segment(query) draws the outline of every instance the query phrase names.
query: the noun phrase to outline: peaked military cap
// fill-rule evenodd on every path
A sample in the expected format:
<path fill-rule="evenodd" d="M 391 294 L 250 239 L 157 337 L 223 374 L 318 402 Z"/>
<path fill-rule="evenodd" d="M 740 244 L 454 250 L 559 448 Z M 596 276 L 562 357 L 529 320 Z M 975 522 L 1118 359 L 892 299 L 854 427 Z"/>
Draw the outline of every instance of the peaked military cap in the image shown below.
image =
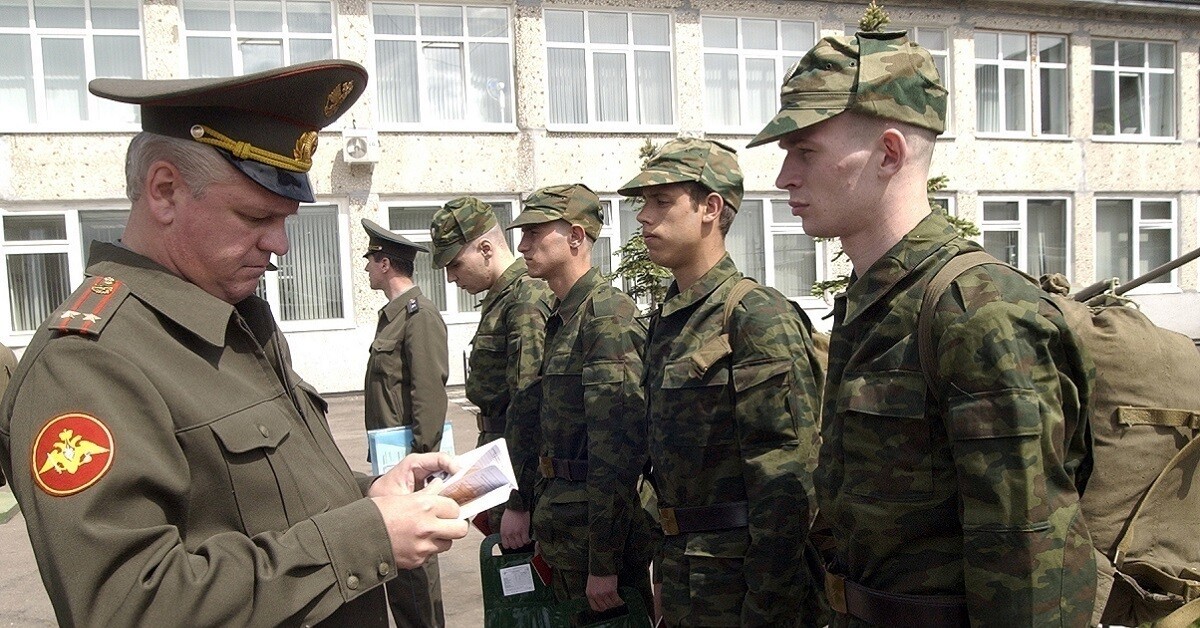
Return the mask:
<path fill-rule="evenodd" d="M 777 140 L 794 131 L 811 126 L 846 111 L 851 111 L 915 125 L 942 134 L 945 126 L 947 94 L 932 58 L 927 50 L 908 40 L 904 32 L 859 32 L 854 37 L 834 36 L 823 38 L 788 72 L 781 89 L 781 110 L 747 146 L 752 147 Z"/>
<path fill-rule="evenodd" d="M 723 198 L 726 204 L 736 211 L 743 197 L 743 175 L 737 160 L 735 150 L 718 142 L 694 138 L 677 138 L 666 143 L 651 157 L 641 172 L 617 191 L 624 196 L 641 196 L 643 188 L 670 183 L 697 182 Z"/>
<path fill-rule="evenodd" d="M 454 259 L 466 244 L 485 234 L 499 223 L 490 205 L 474 197 L 465 196 L 451 200 L 435 213 L 431 221 L 432 261 L 434 268 L 444 268 Z"/>
<path fill-rule="evenodd" d="M 598 239 L 603 223 L 603 212 L 597 195 L 585 185 L 581 183 L 549 186 L 535 191 L 524 200 L 524 209 L 507 229 L 518 228 L 522 226 L 564 220 L 573 225 L 581 225 L 592 240 Z"/>
<path fill-rule="evenodd" d="M 351 107 L 366 87 L 367 72 L 360 64 L 342 60 L 324 60 L 295 65 L 237 77 L 169 80 L 95 79 L 88 84 L 90 92 L 102 98 L 140 105 L 143 130 L 170 137 L 197 141 L 212 146 L 238 170 L 273 193 L 302 202 L 312 202 L 314 198 L 308 175 L 317 144 L 318 130 L 330 124 Z"/>
<path fill-rule="evenodd" d="M 420 244 L 415 243 L 385 228 L 371 220 L 363 218 L 361 223 L 369 237 L 369 243 L 364 258 L 380 253 L 405 260 L 414 260 L 418 252 L 428 252 L 428 248 Z"/>

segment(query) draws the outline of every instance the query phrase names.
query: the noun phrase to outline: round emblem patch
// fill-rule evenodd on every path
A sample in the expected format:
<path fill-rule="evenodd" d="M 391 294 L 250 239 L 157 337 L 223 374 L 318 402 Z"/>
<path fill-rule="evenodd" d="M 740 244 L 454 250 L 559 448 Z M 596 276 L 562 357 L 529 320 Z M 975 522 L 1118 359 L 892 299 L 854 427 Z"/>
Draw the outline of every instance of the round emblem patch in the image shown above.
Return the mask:
<path fill-rule="evenodd" d="M 79 492 L 94 484 L 107 472 L 111 465 L 114 445 L 111 433 L 99 419 L 83 413 L 67 413 L 51 419 L 41 430 L 34 442 L 31 460 L 31 470 L 36 483 L 48 494 L 58 496 L 68 496 Z"/>

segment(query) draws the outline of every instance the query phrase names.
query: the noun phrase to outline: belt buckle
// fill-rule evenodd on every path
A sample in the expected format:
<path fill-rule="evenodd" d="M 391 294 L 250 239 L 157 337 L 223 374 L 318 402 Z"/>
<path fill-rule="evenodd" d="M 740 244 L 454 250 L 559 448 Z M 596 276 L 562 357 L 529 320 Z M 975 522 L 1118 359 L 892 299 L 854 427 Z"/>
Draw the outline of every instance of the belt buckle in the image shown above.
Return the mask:
<path fill-rule="evenodd" d="M 539 466 L 541 473 L 544 478 L 551 479 L 555 477 L 553 462 L 553 458 L 542 456 L 539 461 Z"/>
<path fill-rule="evenodd" d="M 848 609 L 845 591 L 845 579 L 826 570 L 825 579 L 825 587 L 827 600 L 832 610 L 840 614 L 848 614 Z"/>
<path fill-rule="evenodd" d="M 661 527 L 665 535 L 672 536 L 680 534 L 680 532 L 674 508 L 661 508 L 659 510 Z"/>

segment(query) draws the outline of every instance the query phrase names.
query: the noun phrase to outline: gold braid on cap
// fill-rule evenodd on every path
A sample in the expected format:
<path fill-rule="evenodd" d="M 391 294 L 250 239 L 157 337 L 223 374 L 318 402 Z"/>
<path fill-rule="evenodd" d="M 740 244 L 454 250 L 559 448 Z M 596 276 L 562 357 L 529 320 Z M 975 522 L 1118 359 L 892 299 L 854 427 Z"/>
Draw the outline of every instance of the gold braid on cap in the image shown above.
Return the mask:
<path fill-rule="evenodd" d="M 317 145 L 317 132 L 308 130 L 297 139 L 294 157 L 289 157 L 256 147 L 248 142 L 236 141 L 205 125 L 193 125 L 190 131 L 194 140 L 228 151 L 238 159 L 249 159 L 278 168 L 291 171 L 305 173 L 312 168 L 312 155 Z"/>

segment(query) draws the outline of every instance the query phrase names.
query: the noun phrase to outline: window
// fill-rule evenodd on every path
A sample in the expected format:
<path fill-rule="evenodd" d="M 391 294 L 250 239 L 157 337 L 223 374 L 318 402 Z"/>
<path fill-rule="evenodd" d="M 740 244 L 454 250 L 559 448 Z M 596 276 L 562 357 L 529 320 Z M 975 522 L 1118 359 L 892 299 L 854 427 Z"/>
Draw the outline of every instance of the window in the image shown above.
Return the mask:
<path fill-rule="evenodd" d="M 378 85 L 380 120 L 385 123 L 404 124 L 448 122 L 469 122 L 481 125 L 511 125 L 513 118 L 512 42 L 507 7 L 490 7 L 404 4 L 373 2 L 371 8 L 374 36 L 375 71 L 371 79 Z"/>
<path fill-rule="evenodd" d="M 1176 216 L 1174 200 L 1160 199 L 1098 199 L 1096 203 L 1096 278 L 1102 280 L 1115 277 L 1127 281 L 1171 260 L 1176 256 L 1175 241 Z M 1156 285 L 1174 285 L 1176 273 L 1173 271 L 1143 286 L 1140 291 Z"/>
<path fill-rule="evenodd" d="M 670 19 L 666 14 L 546 9 L 544 13 L 547 44 L 547 78 L 549 105 L 549 123 L 563 125 L 589 125 L 589 129 L 598 127 L 664 127 L 673 124 L 673 75 Z"/>
<path fill-rule="evenodd" d="M 707 126 L 717 129 L 759 129 L 774 116 L 778 109 L 780 85 L 785 72 L 815 44 L 815 23 L 802 21 L 702 16 L 705 92 L 705 118 Z"/>
<path fill-rule="evenodd" d="M 0 315 L 1 332 L 6 334 L 31 335 L 84 278 L 83 272 L 86 265 L 86 256 L 92 240 L 115 243 L 123 232 L 129 210 L 70 210 L 56 213 L 11 212 L 0 215 L 2 234 L 0 241 L 4 270 L 0 280 L 8 305 Z"/>
<path fill-rule="evenodd" d="M 726 239 L 727 249 L 741 272 L 777 289 L 789 298 L 808 298 L 813 284 L 824 277 L 824 248 L 803 231 L 801 219 L 792 215 L 786 199 L 744 199 Z"/>
<path fill-rule="evenodd" d="M 982 200 L 983 216 L 981 227 L 984 248 L 987 252 L 1035 277 L 1051 273 L 1067 274 L 1068 248 L 1068 237 L 1067 200 L 1060 198 L 994 198 Z"/>
<path fill-rule="evenodd" d="M 73 2 L 18 0 L 0 0 L 0 74 L 0 118 L 6 128 L 37 127 L 41 131 L 48 125 L 69 130 L 102 123 L 108 125 L 132 125 L 138 122 L 138 107 L 94 97 L 87 92 L 87 82 L 96 77 L 142 78 L 143 74 L 139 0 L 78 0 Z"/>
<path fill-rule="evenodd" d="M 431 253 L 418 252 L 415 261 L 414 281 L 424 295 L 432 301 L 445 316 L 464 315 L 478 317 L 478 306 L 485 294 L 473 295 L 448 282 L 445 269 L 433 269 Z M 430 244 L 430 227 L 434 214 L 444 205 L 445 201 L 410 205 L 394 205 L 387 208 L 387 227 L 415 243 Z M 481 199 L 491 205 L 502 230 L 511 224 L 514 217 L 514 203 L 510 201 Z M 506 231 L 511 250 L 517 255 L 513 240 L 519 241 L 519 235 Z"/>
<path fill-rule="evenodd" d="M 303 62 L 332 58 L 334 54 L 332 4 L 327 0 L 181 0 L 189 77 L 216 77 L 246 74 Z"/>
<path fill-rule="evenodd" d="M 975 33 L 977 130 L 982 133 L 1003 133 L 1029 135 L 1064 135 L 1068 134 L 1067 37 L 1059 35 L 985 32 L 979 31 Z"/>
<path fill-rule="evenodd" d="M 302 205 L 296 215 L 288 217 L 285 223 L 289 244 L 288 254 L 273 260 L 279 270 L 266 272 L 260 280 L 258 295 L 269 302 L 286 331 L 295 331 L 313 327 L 312 322 L 347 319 L 346 306 L 350 300 L 345 280 L 344 261 L 348 254 L 348 241 L 343 238 L 342 220 L 337 205 Z"/>
<path fill-rule="evenodd" d="M 1133 137 L 1175 137 L 1175 46 L 1170 43 L 1095 39 L 1093 43 L 1093 134 Z"/>

